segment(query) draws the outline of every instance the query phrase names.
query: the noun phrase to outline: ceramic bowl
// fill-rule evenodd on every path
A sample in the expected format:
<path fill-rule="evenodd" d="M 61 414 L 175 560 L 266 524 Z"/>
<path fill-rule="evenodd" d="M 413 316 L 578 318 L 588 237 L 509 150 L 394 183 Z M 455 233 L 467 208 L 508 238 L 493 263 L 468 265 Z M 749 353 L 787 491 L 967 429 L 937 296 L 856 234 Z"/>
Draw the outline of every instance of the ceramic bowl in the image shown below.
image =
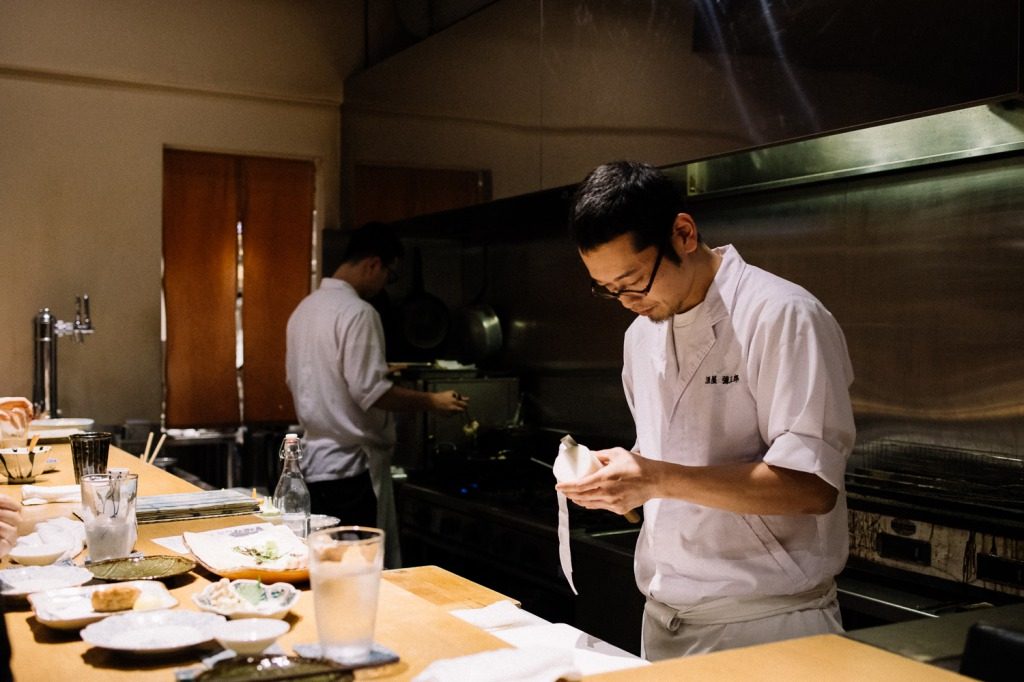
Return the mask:
<path fill-rule="evenodd" d="M 28 447 L 0 448 L 0 475 L 5 476 L 9 484 L 19 484 L 32 483 L 41 474 L 47 466 L 46 455 L 50 450 L 50 446 L 35 446 L 30 454 Z"/>
<path fill-rule="evenodd" d="M 216 626 L 213 630 L 214 637 L 225 649 L 230 649 L 243 656 L 258 654 L 270 646 L 282 635 L 289 631 L 290 625 L 287 621 L 262 618 L 242 618 L 244 619 L 229 620 Z"/>
<path fill-rule="evenodd" d="M 243 579 L 230 580 L 222 579 L 216 583 L 212 583 L 199 593 L 193 595 L 192 600 L 201 610 L 223 615 L 231 619 L 265 618 L 276 619 L 284 618 L 300 596 L 299 590 L 287 583 L 277 583 L 267 584 L 257 580 Z"/>

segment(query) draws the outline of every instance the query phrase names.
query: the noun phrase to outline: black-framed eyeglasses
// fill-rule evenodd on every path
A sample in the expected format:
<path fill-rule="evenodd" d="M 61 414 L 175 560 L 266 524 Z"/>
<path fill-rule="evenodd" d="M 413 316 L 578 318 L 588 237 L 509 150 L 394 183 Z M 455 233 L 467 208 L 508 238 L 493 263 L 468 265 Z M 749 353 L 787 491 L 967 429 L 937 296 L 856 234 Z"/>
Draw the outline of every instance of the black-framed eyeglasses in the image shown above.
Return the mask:
<path fill-rule="evenodd" d="M 658 250 L 656 259 L 649 280 L 644 288 L 639 290 L 623 289 L 615 291 L 609 289 L 591 279 L 591 294 L 601 298 L 617 300 L 624 295 L 628 295 L 642 297 L 647 295 L 652 288 L 667 245 L 663 243 Z"/>

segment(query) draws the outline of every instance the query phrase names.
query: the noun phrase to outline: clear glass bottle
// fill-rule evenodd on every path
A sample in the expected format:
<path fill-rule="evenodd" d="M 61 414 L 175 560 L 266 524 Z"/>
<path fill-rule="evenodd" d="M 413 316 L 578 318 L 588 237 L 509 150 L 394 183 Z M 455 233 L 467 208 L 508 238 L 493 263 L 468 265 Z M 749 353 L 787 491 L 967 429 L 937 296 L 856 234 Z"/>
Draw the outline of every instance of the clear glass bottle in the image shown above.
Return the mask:
<path fill-rule="evenodd" d="M 300 537 L 305 537 L 309 534 L 311 506 L 310 494 L 299 465 L 303 452 L 301 441 L 297 434 L 289 433 L 285 437 L 280 450 L 282 465 L 281 475 L 275 489 L 273 501 L 282 516 L 282 521 Z"/>

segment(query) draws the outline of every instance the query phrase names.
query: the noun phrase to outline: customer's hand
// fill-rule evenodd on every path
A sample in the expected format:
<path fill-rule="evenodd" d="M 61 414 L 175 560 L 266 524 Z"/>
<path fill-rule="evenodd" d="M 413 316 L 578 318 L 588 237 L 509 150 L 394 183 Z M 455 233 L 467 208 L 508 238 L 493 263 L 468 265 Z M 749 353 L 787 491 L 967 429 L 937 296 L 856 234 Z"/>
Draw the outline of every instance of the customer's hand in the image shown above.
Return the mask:
<path fill-rule="evenodd" d="M 464 412 L 468 406 L 469 397 L 463 396 L 453 390 L 431 393 L 435 412 L 436 411 L 449 414 Z"/>
<path fill-rule="evenodd" d="M 20 503 L 14 499 L 6 495 L 0 495 L 0 557 L 6 556 L 11 550 L 16 542 L 18 533 L 18 525 L 21 517 L 20 510 Z"/>

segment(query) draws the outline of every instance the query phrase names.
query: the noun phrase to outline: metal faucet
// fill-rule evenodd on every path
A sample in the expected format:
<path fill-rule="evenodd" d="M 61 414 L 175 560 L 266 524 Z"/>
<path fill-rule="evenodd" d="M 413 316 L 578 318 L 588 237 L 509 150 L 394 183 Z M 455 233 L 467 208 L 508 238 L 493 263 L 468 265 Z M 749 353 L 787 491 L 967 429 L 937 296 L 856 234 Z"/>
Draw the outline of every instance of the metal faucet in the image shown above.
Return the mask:
<path fill-rule="evenodd" d="M 82 343 L 85 336 L 94 332 L 91 320 L 89 298 L 88 293 L 76 297 L 76 308 L 74 320 L 69 322 L 55 319 L 49 308 L 42 308 L 33 320 L 34 342 L 34 358 L 33 403 L 37 417 L 47 418 L 59 416 L 57 394 L 57 338 L 71 335 L 73 342 Z"/>

